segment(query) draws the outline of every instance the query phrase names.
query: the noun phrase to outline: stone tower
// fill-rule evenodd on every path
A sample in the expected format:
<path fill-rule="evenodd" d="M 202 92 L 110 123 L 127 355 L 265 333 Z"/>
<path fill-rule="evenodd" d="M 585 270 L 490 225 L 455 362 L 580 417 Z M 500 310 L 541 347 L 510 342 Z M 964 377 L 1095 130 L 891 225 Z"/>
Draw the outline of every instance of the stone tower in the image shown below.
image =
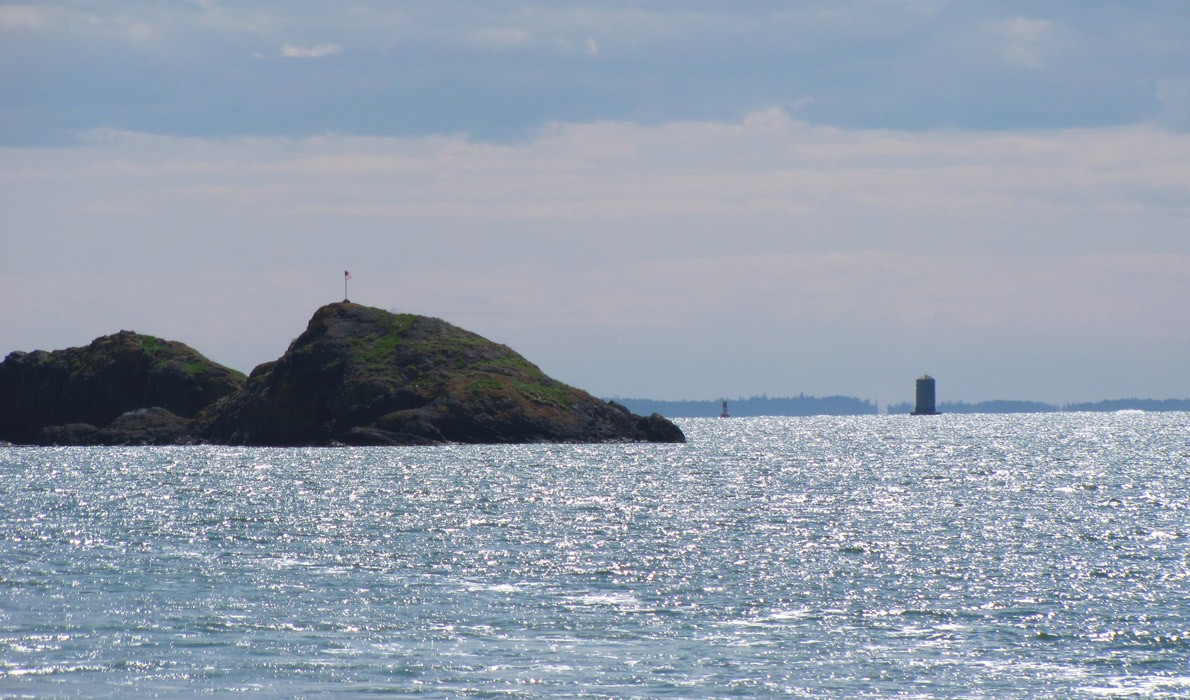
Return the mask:
<path fill-rule="evenodd" d="M 935 379 L 927 374 L 924 374 L 916 380 L 916 407 L 911 415 L 937 415 L 936 406 L 936 396 Z"/>

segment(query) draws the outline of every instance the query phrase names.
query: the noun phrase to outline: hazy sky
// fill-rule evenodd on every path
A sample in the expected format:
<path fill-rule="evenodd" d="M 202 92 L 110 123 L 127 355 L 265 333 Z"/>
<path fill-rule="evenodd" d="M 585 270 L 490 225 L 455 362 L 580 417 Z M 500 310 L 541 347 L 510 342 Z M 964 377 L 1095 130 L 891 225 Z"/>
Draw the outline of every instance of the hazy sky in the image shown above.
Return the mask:
<path fill-rule="evenodd" d="M 123 328 L 184 341 L 216 360 L 245 371 L 280 355 L 319 305 L 341 299 L 347 269 L 352 301 L 388 309 L 435 315 L 515 348 L 551 375 L 602 396 L 696 399 L 759 394 L 844 394 L 886 402 L 908 401 L 922 371 L 937 376 L 939 400 L 1027 399 L 1060 402 L 1126 397 L 1190 398 L 1190 2 L 868 0 L 668 2 L 237 1 L 49 1 L 0 6 L 0 352 L 71 347 Z"/>

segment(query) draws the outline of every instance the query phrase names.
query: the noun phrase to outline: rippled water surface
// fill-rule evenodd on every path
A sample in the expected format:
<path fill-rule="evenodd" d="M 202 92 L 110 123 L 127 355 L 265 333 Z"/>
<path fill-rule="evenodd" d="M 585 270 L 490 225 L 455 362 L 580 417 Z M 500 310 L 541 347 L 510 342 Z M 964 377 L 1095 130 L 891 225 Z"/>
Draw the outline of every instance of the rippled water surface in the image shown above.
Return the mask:
<path fill-rule="evenodd" d="M 259 695 L 384 694 L 425 697 L 1190 697 L 1190 487 L 1190 413 L 686 420 L 689 444 L 342 449 L 134 448 L 0 448 L 0 696 L 137 696 L 249 692 Z"/>

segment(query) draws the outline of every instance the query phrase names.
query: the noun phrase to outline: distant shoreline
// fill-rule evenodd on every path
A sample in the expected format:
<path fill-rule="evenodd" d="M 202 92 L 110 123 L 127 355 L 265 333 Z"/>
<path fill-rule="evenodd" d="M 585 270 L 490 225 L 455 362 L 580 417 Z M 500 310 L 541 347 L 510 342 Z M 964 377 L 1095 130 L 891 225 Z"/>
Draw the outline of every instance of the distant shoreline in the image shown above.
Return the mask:
<path fill-rule="evenodd" d="M 903 402 L 880 407 L 872 400 L 841 396 L 816 397 L 803 394 L 795 397 L 756 397 L 727 399 L 729 414 L 734 417 L 776 416 L 859 415 L 873 415 L 884 413 L 891 415 L 910 414 L 913 410 L 912 402 Z M 1164 411 L 1190 411 L 1190 399 L 1149 399 L 1125 398 L 1092 402 L 1070 403 L 1062 405 L 1020 400 L 994 400 L 970 403 L 962 401 L 942 401 L 937 406 L 939 413 L 998 413 L 1114 412 L 1123 410 Z M 655 412 L 671 418 L 718 417 L 722 410 L 722 398 L 710 400 L 656 400 L 652 399 L 611 397 L 610 399 L 639 414 L 648 415 Z"/>

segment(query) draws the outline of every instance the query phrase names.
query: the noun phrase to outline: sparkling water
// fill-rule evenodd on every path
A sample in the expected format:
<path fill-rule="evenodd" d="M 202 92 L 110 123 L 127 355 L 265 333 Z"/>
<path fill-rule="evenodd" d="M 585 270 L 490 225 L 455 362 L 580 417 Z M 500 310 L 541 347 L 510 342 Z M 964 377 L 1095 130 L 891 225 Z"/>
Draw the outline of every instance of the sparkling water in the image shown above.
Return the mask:
<path fill-rule="evenodd" d="M 161 696 L 249 693 L 277 697 L 361 694 L 426 697 L 734 697 L 1061 698 L 1190 696 L 1190 413 L 973 415 L 682 420 L 687 445 L 568 445 L 313 449 L 181 448 L 0 448 L 0 697 Z"/>

